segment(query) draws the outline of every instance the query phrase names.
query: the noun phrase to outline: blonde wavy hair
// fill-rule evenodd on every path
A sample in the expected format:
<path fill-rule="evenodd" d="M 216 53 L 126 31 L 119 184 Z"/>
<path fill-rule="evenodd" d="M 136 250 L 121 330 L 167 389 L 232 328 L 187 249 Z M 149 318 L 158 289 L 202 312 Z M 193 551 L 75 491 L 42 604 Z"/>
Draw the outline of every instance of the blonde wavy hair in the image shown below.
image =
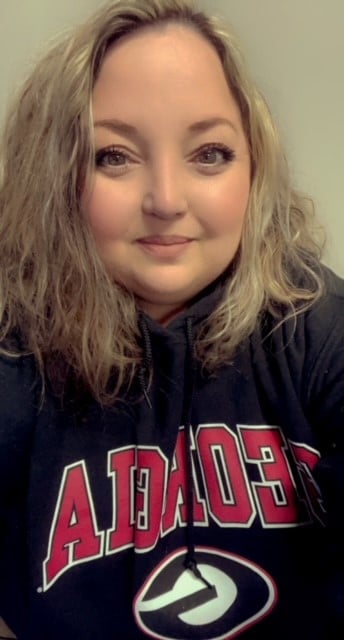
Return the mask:
<path fill-rule="evenodd" d="M 323 288 L 319 265 L 321 247 L 316 239 L 312 203 L 291 188 L 287 165 L 269 110 L 248 74 L 235 38 L 224 30 L 219 21 L 201 12 L 187 0 L 114 0 L 101 9 L 85 23 L 52 47 L 29 76 L 9 112 L 1 144 L 0 207 L 0 320 L 2 352 L 13 355 L 33 354 L 44 379 L 45 375 L 54 383 L 64 380 L 69 371 L 100 403 L 112 403 L 137 374 L 142 357 L 137 309 L 133 295 L 111 280 L 99 258 L 90 232 L 81 211 L 81 193 L 94 168 L 94 152 L 91 105 L 92 90 L 103 59 L 109 47 L 126 34 L 171 21 L 181 22 L 199 32 L 217 51 L 231 90 L 239 106 L 251 154 L 252 180 L 250 199 L 239 250 L 232 265 L 223 301 L 203 326 L 196 342 L 197 357 L 209 371 L 232 359 L 237 346 L 252 332 L 262 312 L 271 312 L 281 320 L 307 307 L 321 296 Z"/>

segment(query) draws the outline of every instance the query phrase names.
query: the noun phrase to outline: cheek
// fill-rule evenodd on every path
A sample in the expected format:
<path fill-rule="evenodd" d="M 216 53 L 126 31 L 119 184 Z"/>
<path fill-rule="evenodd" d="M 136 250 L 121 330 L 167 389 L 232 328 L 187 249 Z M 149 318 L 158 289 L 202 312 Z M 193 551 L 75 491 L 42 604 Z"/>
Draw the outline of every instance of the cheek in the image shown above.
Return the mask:
<path fill-rule="evenodd" d="M 112 239 L 122 235 L 127 231 L 132 219 L 135 206 L 123 189 L 116 189 L 114 183 L 108 180 L 104 181 L 102 177 L 96 178 L 91 191 L 83 198 L 83 208 L 85 216 L 96 239 Z"/>
<path fill-rule="evenodd" d="M 221 233 L 241 231 L 245 216 L 248 204 L 250 189 L 250 182 L 248 177 L 244 176 L 241 180 L 227 181 L 214 186 L 203 201 L 204 220 L 209 224 L 209 230 L 215 233 Z"/>

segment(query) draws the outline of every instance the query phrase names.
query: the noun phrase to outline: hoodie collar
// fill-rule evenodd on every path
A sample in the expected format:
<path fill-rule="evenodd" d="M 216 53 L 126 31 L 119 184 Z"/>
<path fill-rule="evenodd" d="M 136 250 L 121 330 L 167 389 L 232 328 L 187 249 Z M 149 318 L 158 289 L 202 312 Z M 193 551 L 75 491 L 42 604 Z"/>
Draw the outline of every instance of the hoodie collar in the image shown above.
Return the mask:
<path fill-rule="evenodd" d="M 185 361 L 182 422 L 185 432 L 185 457 L 187 484 L 187 514 L 185 567 L 193 573 L 195 577 L 210 589 L 214 588 L 202 574 L 198 566 L 194 540 L 194 488 L 192 450 L 191 446 L 193 429 L 192 422 L 192 411 L 194 391 L 197 372 L 197 364 L 195 356 L 194 339 L 195 328 L 212 313 L 223 297 L 225 286 L 225 280 L 221 279 L 213 283 L 199 294 L 185 311 L 177 316 L 168 326 L 163 327 L 141 311 L 139 315 L 139 324 L 143 342 L 143 362 L 139 372 L 139 381 L 141 389 L 148 407 L 152 409 L 151 403 L 146 385 L 151 370 L 154 364 L 152 355 L 151 334 L 158 335 L 168 340 L 173 334 L 183 332 L 186 340 L 186 354 Z"/>

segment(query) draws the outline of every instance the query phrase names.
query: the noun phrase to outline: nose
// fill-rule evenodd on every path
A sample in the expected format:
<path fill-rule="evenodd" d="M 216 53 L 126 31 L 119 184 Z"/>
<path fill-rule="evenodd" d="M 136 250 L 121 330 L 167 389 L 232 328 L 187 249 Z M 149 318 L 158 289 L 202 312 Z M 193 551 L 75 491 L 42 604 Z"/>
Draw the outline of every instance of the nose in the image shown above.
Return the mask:
<path fill-rule="evenodd" d="M 168 158 L 157 163 L 158 166 L 150 168 L 149 177 L 143 199 L 142 205 L 142 209 L 145 214 L 157 217 L 163 220 L 167 220 L 183 216 L 187 210 L 187 201 L 185 191 L 185 181 L 182 174 L 182 169 L 179 167 L 177 162 Z"/>

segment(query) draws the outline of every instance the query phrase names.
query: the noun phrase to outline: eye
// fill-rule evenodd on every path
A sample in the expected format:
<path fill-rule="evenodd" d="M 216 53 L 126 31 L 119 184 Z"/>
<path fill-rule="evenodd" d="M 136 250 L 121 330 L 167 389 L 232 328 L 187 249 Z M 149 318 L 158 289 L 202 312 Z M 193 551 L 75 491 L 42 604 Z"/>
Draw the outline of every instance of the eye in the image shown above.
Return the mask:
<path fill-rule="evenodd" d="M 197 152 L 194 157 L 197 163 L 203 167 L 208 168 L 215 168 L 227 164 L 233 160 L 235 156 L 234 152 L 230 148 L 225 145 L 219 144 L 212 144 L 201 147 Z"/>
<path fill-rule="evenodd" d="M 111 169 L 122 169 L 126 167 L 131 161 L 130 156 L 122 149 L 115 147 L 107 147 L 96 152 L 95 161 L 96 166 Z"/>

